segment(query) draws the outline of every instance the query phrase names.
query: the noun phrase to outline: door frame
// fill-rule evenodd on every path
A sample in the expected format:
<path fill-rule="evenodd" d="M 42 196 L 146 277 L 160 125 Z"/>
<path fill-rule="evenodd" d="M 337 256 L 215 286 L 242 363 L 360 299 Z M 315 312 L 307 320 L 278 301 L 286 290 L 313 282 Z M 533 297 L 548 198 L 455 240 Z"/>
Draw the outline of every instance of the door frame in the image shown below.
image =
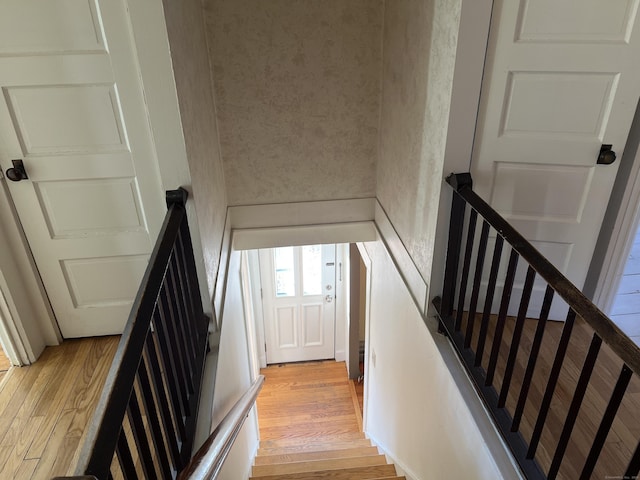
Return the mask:
<path fill-rule="evenodd" d="M 614 305 L 617 292 L 640 222 L 640 99 L 629 136 L 621 162 L 614 186 L 614 190 L 605 217 L 585 285 L 584 293 L 604 312 L 608 315 Z"/>
<path fill-rule="evenodd" d="M 120 0 L 129 15 L 129 32 L 137 55 L 140 86 L 146 101 L 146 113 L 153 136 L 155 155 L 158 164 L 159 180 L 164 191 L 179 186 L 190 187 L 191 180 L 174 76 L 162 0 Z M 10 309 L 10 318 L 1 317 L 0 339 L 4 345 L 23 345 L 26 352 L 26 358 L 20 359 L 22 364 L 34 363 L 47 345 L 59 345 L 63 339 L 34 260 L 9 196 L 4 175 L 0 171 L 0 235 L 7 237 L 6 258 L 0 254 L 0 274 L 7 286 L 2 292 L 9 305 L 15 305 L 15 309 Z M 191 197 L 187 203 L 187 211 L 196 261 L 198 277 L 206 313 L 211 313 L 207 289 L 207 279 L 202 252 L 201 239 L 193 200 Z M 11 291 L 25 292 L 31 302 L 21 302 Z"/>
<path fill-rule="evenodd" d="M 365 294 L 366 300 L 364 317 L 365 325 L 365 344 L 364 367 L 364 371 L 363 408 L 362 416 L 363 420 L 363 432 L 367 431 L 368 418 L 367 417 L 369 392 L 369 383 L 370 364 L 369 360 L 370 348 L 370 312 L 371 298 L 372 276 L 372 262 L 363 242 L 357 242 L 356 246 L 366 269 L 365 284 Z"/>

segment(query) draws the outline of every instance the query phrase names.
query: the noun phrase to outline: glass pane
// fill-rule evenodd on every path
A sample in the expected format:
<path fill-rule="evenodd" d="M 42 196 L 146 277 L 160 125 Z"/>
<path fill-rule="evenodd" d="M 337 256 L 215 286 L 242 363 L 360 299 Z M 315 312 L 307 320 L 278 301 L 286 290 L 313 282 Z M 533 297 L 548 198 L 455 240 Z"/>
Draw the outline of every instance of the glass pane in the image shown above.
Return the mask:
<path fill-rule="evenodd" d="M 322 294 L 322 270 L 321 247 L 320 245 L 302 246 L 302 266 L 303 288 L 303 295 L 318 295 Z"/>
<path fill-rule="evenodd" d="M 284 297 L 295 296 L 295 284 L 294 261 L 293 247 L 274 248 L 275 283 L 276 297 Z"/>

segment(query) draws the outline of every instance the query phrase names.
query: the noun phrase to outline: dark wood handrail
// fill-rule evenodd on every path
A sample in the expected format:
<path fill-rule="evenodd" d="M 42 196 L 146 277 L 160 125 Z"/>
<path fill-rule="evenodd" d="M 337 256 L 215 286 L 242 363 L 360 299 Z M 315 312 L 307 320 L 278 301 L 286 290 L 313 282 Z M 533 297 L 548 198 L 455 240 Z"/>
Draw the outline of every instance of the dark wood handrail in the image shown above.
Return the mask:
<path fill-rule="evenodd" d="M 238 400 L 194 456 L 189 464 L 179 475 L 178 480 L 208 480 L 216 478 L 246 418 L 254 404 L 264 382 L 264 375 L 259 375 L 247 392 Z"/>
<path fill-rule="evenodd" d="M 640 374 L 640 348 L 626 335 L 574 285 L 529 242 L 518 232 L 496 211 L 472 190 L 471 177 L 467 174 L 451 174 L 446 178 L 447 183 L 452 186 L 456 194 L 460 196 L 490 224 L 529 264 L 569 305 L 578 315 L 584 319 L 623 362 L 636 374 Z"/>

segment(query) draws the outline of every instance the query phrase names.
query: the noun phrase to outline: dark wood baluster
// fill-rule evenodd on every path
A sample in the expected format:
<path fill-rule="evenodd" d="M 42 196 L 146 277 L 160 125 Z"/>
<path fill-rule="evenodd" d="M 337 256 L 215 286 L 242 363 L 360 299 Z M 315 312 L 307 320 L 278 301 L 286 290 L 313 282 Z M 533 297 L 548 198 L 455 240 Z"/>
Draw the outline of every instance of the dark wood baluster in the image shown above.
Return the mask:
<path fill-rule="evenodd" d="M 165 385 L 158 357 L 159 352 L 154 343 L 151 337 L 148 337 L 146 346 L 150 377 L 155 396 L 159 404 L 162 421 L 162 425 L 165 432 L 165 437 L 175 470 L 179 471 L 182 466 L 180 459 L 180 445 L 185 437 L 185 433 L 183 425 L 179 420 L 180 416 L 180 408 L 178 396 L 171 395 L 171 387 L 168 383 Z"/>
<path fill-rule="evenodd" d="M 157 371 L 154 367 L 154 376 L 156 385 L 162 385 L 163 381 L 162 372 L 164 372 L 164 377 L 169 398 L 173 407 L 174 420 L 179 431 L 181 441 L 186 438 L 183 419 L 185 409 L 183 406 L 183 399 L 176 380 L 177 374 L 177 370 L 173 361 L 170 345 L 166 342 L 165 338 L 167 334 L 162 314 L 160 312 L 161 306 L 159 303 L 154 320 L 154 324 L 156 328 L 155 338 L 157 339 L 157 345 L 152 346 L 156 349 L 158 356 L 149 356 L 153 361 L 158 360 Z M 155 363 L 150 364 L 156 367 Z"/>
<path fill-rule="evenodd" d="M 534 458 L 548 413 L 566 353 L 570 339 L 576 315 L 572 308 L 568 313 L 558 346 L 541 405 L 527 453 L 527 458 Z"/>
<path fill-rule="evenodd" d="M 634 452 L 631 459 L 626 471 L 624 478 L 633 479 L 637 479 L 640 472 L 640 442 Z"/>
<path fill-rule="evenodd" d="M 191 354 L 193 351 L 185 337 L 184 326 L 187 321 L 185 314 L 184 306 L 182 302 L 183 298 L 183 293 L 177 276 L 175 270 L 173 257 L 169 265 L 168 277 L 171 293 L 171 305 L 174 316 L 174 321 L 171 326 L 176 340 L 177 350 L 180 357 L 180 362 L 185 370 L 185 383 L 187 387 L 189 395 L 194 393 L 194 386 L 192 374 L 194 370 L 193 364 L 194 360 Z"/>
<path fill-rule="evenodd" d="M 188 227 L 187 220 L 182 224 L 181 238 L 183 242 L 183 249 L 188 281 L 190 287 L 191 297 L 195 308 L 192 323 L 197 338 L 208 337 L 209 318 L 204 313 L 203 308 L 203 304 L 200 291 L 190 231 Z"/>
<path fill-rule="evenodd" d="M 452 313 L 457 283 L 456 279 L 458 271 L 459 259 L 459 254 L 461 247 L 461 241 L 463 232 L 466 203 L 460 196 L 454 193 L 452 199 L 452 203 L 449 227 L 448 243 L 445 267 L 445 275 L 443 285 L 441 309 L 441 316 L 444 318 L 449 317 Z"/>
<path fill-rule="evenodd" d="M 139 458 L 144 474 L 144 478 L 151 479 L 157 478 L 154 465 L 149 442 L 142 416 L 135 388 L 132 391 L 127 409 L 127 413 L 135 444 L 137 448 Z"/>
<path fill-rule="evenodd" d="M 480 328 L 475 357 L 474 366 L 480 366 L 482 361 L 490 317 L 496 287 L 498 272 L 502 256 L 502 251 L 504 240 L 498 235 L 495 240 L 494 252 L 490 269 L 490 274 L 486 292 L 484 310 Z"/>
<path fill-rule="evenodd" d="M 602 342 L 600 337 L 594 334 L 579 377 L 576 387 L 558 443 L 547 477 L 551 480 L 556 478 L 572 432 L 593 371 Z"/>
<path fill-rule="evenodd" d="M 471 209 L 465 249 L 465 253 L 462 271 L 460 281 L 460 288 L 458 296 L 458 304 L 456 314 L 455 331 L 460 331 L 461 327 L 464 310 L 464 306 L 467 290 L 468 281 L 470 268 L 477 221 L 477 212 Z"/>
<path fill-rule="evenodd" d="M 151 436 L 154 446 L 155 455 L 158 460 L 158 464 L 162 478 L 167 479 L 173 478 L 173 473 L 170 466 L 164 439 L 165 435 L 175 438 L 175 431 L 171 422 L 171 417 L 167 418 L 156 406 L 156 400 L 154 399 L 149 377 L 145 363 L 145 358 L 140 364 L 138 371 L 138 376 L 141 395 L 141 400 L 147 413 L 147 417 L 151 430 Z M 163 423 L 169 422 L 167 431 L 164 434 L 160 422 L 160 418 Z M 149 352 L 147 351 L 146 357 L 148 358 Z M 157 397 L 159 402 L 162 397 Z M 178 453 L 176 448 L 176 454 Z"/>
<path fill-rule="evenodd" d="M 610 430 L 619 407 L 623 399 L 633 373 L 631 369 L 624 364 L 615 386 L 599 427 L 593 443 L 580 476 L 580 480 L 589 480 L 591 477 L 602 449 Z"/>
<path fill-rule="evenodd" d="M 181 278 L 181 285 L 183 285 L 183 290 L 188 310 L 188 321 L 186 325 L 188 332 L 188 337 L 192 340 L 194 359 L 196 355 L 198 334 L 197 324 L 203 313 L 198 311 L 197 304 L 200 300 L 200 293 L 197 284 L 197 276 L 196 279 L 196 285 L 192 284 L 192 280 L 189 271 L 189 267 L 183 232 L 186 226 L 187 220 L 186 217 L 180 231 L 176 248 L 177 261 L 180 268 Z"/>
<path fill-rule="evenodd" d="M 125 479 L 128 480 L 134 480 L 138 478 L 135 468 L 135 466 L 132 455 L 123 429 L 121 431 L 118 438 L 116 449 L 116 453 L 121 470 Z"/>
<path fill-rule="evenodd" d="M 161 298 L 158 304 L 158 310 L 160 314 L 156 324 L 160 326 L 157 332 L 157 336 L 162 354 L 160 358 L 164 365 L 165 371 L 175 388 L 175 392 L 172 391 L 171 394 L 177 393 L 179 395 L 181 416 L 188 416 L 188 397 L 185 377 L 187 374 L 183 364 L 180 360 L 180 352 L 178 348 L 173 327 L 175 320 L 171 307 L 169 299 L 170 292 L 165 284 L 165 288 L 161 294 Z"/>
<path fill-rule="evenodd" d="M 176 307 L 176 299 L 178 294 L 173 277 L 171 273 L 171 268 L 169 267 L 167 273 L 165 284 L 165 301 L 163 305 L 165 309 L 169 314 L 166 318 L 166 327 L 169 334 L 167 341 L 171 344 L 174 357 L 173 359 L 180 374 L 179 380 L 184 397 L 185 405 L 188 404 L 188 397 L 191 390 L 188 384 L 189 370 L 189 366 L 186 362 L 183 340 L 178 336 L 178 325 L 180 321 Z M 184 413 L 188 416 L 190 413 Z"/>
<path fill-rule="evenodd" d="M 504 408 L 508 394 L 522 335 L 522 333 L 530 300 L 536 273 L 529 265 L 527 272 L 523 289 L 516 322 L 513 333 L 504 376 L 498 401 L 498 408 Z"/>
<path fill-rule="evenodd" d="M 512 249 L 505 278 L 501 303 L 496 324 L 496 327 L 485 380 L 485 385 L 488 386 L 492 385 L 503 335 L 505 323 L 514 283 L 519 256 L 517 252 Z"/>
<path fill-rule="evenodd" d="M 530 353 L 522 383 L 521 389 L 513 417 L 511 431 L 514 432 L 518 431 L 520 423 L 525 406 L 538 357 L 544 334 L 544 331 L 555 292 L 551 287 L 547 286 L 539 318 L 537 324 L 533 342 L 531 348 Z"/>
<path fill-rule="evenodd" d="M 174 273 L 176 277 L 180 292 L 180 303 L 182 314 L 182 321 L 180 325 L 183 337 L 185 338 L 187 345 L 186 351 L 191 365 L 191 372 L 193 375 L 193 365 L 195 365 L 197 353 L 197 333 L 193 327 L 193 323 L 195 320 L 195 316 L 191 296 L 188 284 L 188 278 L 185 273 L 182 251 L 182 247 L 180 244 L 180 237 L 174 249 L 173 264 Z"/>
<path fill-rule="evenodd" d="M 466 329 L 464 341 L 464 348 L 469 348 L 471 344 L 479 293 L 481 284 L 482 274 L 487 245 L 489 230 L 489 224 L 484 220 L 481 233 L 478 252 L 477 252 L 473 286 L 469 309 Z"/>

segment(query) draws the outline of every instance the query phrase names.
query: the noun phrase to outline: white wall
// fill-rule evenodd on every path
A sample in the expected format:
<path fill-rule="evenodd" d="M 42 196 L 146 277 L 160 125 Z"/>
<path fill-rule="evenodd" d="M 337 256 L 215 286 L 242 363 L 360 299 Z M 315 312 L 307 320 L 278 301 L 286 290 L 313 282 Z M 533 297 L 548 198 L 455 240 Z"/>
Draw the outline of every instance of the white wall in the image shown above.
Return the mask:
<path fill-rule="evenodd" d="M 461 372 L 454 381 L 451 368 L 461 370 L 461 366 L 455 364 L 455 357 L 450 357 L 447 365 L 441 352 L 450 350 L 448 342 L 427 327 L 382 242 L 365 243 L 367 252 L 371 259 L 372 288 L 371 292 L 367 378 L 368 397 L 365 422 L 367 435 L 382 448 L 411 479 L 454 478 L 494 479 L 499 478 L 518 478 L 517 472 L 503 451 L 499 469 L 494 458 L 501 445 L 485 421 L 480 429 L 477 422 L 482 422 L 483 411 L 471 413 L 469 403 L 479 402 L 469 388 L 462 394 L 459 388 L 466 380 Z"/>
<path fill-rule="evenodd" d="M 241 254 L 237 251 L 231 251 L 224 308 L 222 312 L 219 353 L 213 404 L 212 427 L 216 426 L 240 397 L 247 391 L 253 380 L 251 370 L 241 283 Z M 236 480 L 248 478 L 252 462 L 258 447 L 258 432 L 257 417 L 254 408 L 249 415 L 228 457 L 218 478 L 222 480 Z"/>

